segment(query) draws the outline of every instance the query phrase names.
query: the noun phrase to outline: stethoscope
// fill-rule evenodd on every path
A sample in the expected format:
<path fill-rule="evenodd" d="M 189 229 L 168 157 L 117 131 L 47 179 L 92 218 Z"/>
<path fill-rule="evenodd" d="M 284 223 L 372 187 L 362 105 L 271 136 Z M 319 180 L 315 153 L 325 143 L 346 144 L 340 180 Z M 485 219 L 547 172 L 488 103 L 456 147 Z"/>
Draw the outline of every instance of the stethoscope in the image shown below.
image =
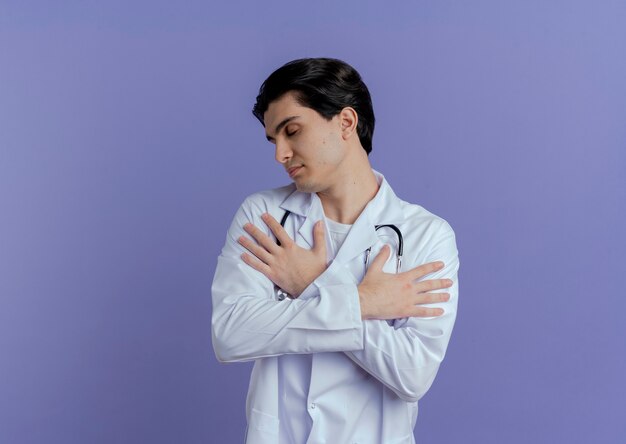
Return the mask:
<path fill-rule="evenodd" d="M 402 261 L 403 249 L 403 236 L 401 232 L 396 225 L 392 224 L 384 224 L 382 225 L 375 225 L 375 231 L 377 231 L 381 228 L 390 228 L 396 233 L 398 240 L 398 247 L 396 253 L 396 274 L 400 272 L 401 265 Z M 278 296 L 278 300 L 282 300 L 286 297 L 292 298 L 291 296 L 283 291 L 283 290 L 275 286 L 277 290 Z M 371 252 L 371 246 L 365 251 L 365 259 L 364 264 L 366 272 L 369 264 L 369 259 Z M 288 210 L 286 210 L 282 218 L 280 223 L 283 228 L 288 217 L 291 212 Z M 278 239 L 277 243 L 280 247 L 280 242 Z"/>

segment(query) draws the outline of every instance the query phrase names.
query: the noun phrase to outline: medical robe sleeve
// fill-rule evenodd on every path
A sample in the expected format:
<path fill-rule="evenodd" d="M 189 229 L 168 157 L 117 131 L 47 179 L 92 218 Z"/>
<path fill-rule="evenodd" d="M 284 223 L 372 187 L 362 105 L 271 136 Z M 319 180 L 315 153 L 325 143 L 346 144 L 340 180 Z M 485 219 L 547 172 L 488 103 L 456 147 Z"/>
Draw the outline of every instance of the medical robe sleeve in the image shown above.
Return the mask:
<path fill-rule="evenodd" d="M 425 260 L 415 264 L 406 264 L 405 271 L 421 264 L 441 260 L 445 265 L 443 269 L 420 278 L 419 281 L 434 279 L 450 279 L 454 282 L 451 288 L 430 291 L 433 292 L 449 292 L 450 298 L 447 302 L 424 305 L 428 307 L 439 307 L 444 309 L 444 314 L 437 317 L 422 318 L 414 317 L 397 320 L 391 325 L 385 320 L 364 320 L 364 349 L 345 352 L 351 359 L 393 391 L 401 398 L 410 402 L 418 401 L 429 389 L 444 357 L 456 317 L 458 294 L 458 277 L 459 261 L 454 232 L 447 222 L 443 221 L 434 240 L 432 247 Z"/>
<path fill-rule="evenodd" d="M 241 235 L 250 236 L 242 229 L 245 223 L 250 222 L 270 235 L 270 231 L 259 217 L 263 211 L 248 197 L 237 212 L 228 230 L 225 244 L 218 258 L 212 286 L 212 341 L 214 350 L 219 361 L 224 362 L 244 361 L 290 353 L 309 353 L 363 349 L 363 330 L 358 293 L 353 282 L 340 273 L 336 264 L 331 264 L 308 288 L 308 292 L 315 288 L 316 297 L 278 300 L 274 297 L 274 284 L 265 276 L 245 263 L 240 256 L 246 249 L 236 241 Z"/>

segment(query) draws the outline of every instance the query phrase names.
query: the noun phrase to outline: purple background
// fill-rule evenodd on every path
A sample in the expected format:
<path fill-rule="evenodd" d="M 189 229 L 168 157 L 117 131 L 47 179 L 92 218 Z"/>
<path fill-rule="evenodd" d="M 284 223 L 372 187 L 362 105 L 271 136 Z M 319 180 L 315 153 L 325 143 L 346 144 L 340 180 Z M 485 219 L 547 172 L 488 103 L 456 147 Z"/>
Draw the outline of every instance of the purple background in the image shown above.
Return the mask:
<path fill-rule="evenodd" d="M 422 401 L 415 434 L 421 443 L 619 443 L 626 437 L 626 343 L 624 287 L 626 204 L 626 4 L 622 1 L 421 1 L 383 7 L 377 2 L 218 2 L 141 1 L 1 2 L 0 13 L 0 443 L 241 443 L 245 426 L 244 403 L 251 363 L 219 365 L 210 343 L 210 284 L 228 224 L 245 195 L 289 182 L 251 111 L 260 84 L 275 68 L 292 59 L 309 56 L 340 57 L 358 69 L 371 90 L 377 120 L 371 161 L 403 199 L 417 203 L 448 220 L 456 232 L 461 261 L 459 315 L 446 358 L 432 388 Z"/>

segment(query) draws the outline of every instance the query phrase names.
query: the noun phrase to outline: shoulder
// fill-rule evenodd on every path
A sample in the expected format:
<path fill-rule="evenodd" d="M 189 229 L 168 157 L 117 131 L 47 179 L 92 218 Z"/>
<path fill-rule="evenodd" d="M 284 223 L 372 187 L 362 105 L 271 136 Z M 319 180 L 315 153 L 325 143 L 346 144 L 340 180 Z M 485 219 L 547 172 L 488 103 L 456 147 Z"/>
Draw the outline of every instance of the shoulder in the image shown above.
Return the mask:
<path fill-rule="evenodd" d="M 451 262 L 458 253 L 457 249 L 455 232 L 450 224 L 447 220 L 418 204 L 411 203 L 401 200 L 401 205 L 405 220 L 399 227 L 404 236 L 406 246 L 405 251 L 411 256 L 416 256 L 412 259 L 417 263 L 424 263 L 431 260 L 431 256 L 447 258 L 447 262 Z"/>
<path fill-rule="evenodd" d="M 401 200 L 401 207 L 405 220 L 398 226 L 403 235 L 404 243 L 404 252 L 407 266 L 411 267 L 439 260 L 443 261 L 446 265 L 446 272 L 455 273 L 459 266 L 458 251 L 455 233 L 448 221 L 418 204 L 411 203 Z"/>
<path fill-rule="evenodd" d="M 246 196 L 236 212 L 227 230 L 226 238 L 226 242 L 222 250 L 221 255 L 226 257 L 237 258 L 246 250 L 238 241 L 239 237 L 243 235 L 248 236 L 248 233 L 243 228 L 246 223 L 251 223 L 267 235 L 273 236 L 268 226 L 261 218 L 263 213 L 268 212 L 274 216 L 280 210 L 280 205 L 295 189 L 295 185 L 291 184 L 285 186 L 259 191 Z"/>
<path fill-rule="evenodd" d="M 442 217 L 432 212 L 418 204 L 407 202 L 398 198 L 405 220 L 403 224 L 410 230 L 416 229 L 426 231 L 442 231 L 453 232 L 451 225 Z"/>
<path fill-rule="evenodd" d="M 285 211 L 280 208 L 281 204 L 295 192 L 297 187 L 292 183 L 287 185 L 270 189 L 263 190 L 255 192 L 245 197 L 237 212 L 236 219 L 242 224 L 246 222 L 250 222 L 254 224 L 258 227 L 264 226 L 260 218 L 263 213 L 269 213 L 276 219 L 280 221 Z"/>
<path fill-rule="evenodd" d="M 432 237 L 433 233 L 448 231 L 453 231 L 449 223 L 442 217 L 436 214 L 417 203 L 410 202 L 400 197 L 394 190 L 384 177 L 382 185 L 384 188 L 382 195 L 384 204 L 379 204 L 377 211 L 381 213 L 378 218 L 383 219 L 395 220 L 398 227 L 403 233 L 406 232 L 408 236 L 421 239 Z M 375 172 L 375 174 L 382 176 L 382 174 Z"/>
<path fill-rule="evenodd" d="M 287 185 L 255 192 L 245 197 L 241 207 L 247 210 L 255 210 L 263 212 L 267 211 L 272 208 L 280 206 L 284 200 L 296 190 L 295 184 L 292 183 Z"/>

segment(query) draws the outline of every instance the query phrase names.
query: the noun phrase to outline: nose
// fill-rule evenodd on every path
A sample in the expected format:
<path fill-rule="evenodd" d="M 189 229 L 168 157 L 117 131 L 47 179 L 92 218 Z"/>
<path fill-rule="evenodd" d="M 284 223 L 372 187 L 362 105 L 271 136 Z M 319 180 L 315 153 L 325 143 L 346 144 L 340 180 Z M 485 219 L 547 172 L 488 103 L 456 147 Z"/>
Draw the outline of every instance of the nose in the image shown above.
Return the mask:
<path fill-rule="evenodd" d="M 286 142 L 282 141 L 277 141 L 276 146 L 275 157 L 277 161 L 282 164 L 286 163 L 292 156 L 292 150 Z"/>

